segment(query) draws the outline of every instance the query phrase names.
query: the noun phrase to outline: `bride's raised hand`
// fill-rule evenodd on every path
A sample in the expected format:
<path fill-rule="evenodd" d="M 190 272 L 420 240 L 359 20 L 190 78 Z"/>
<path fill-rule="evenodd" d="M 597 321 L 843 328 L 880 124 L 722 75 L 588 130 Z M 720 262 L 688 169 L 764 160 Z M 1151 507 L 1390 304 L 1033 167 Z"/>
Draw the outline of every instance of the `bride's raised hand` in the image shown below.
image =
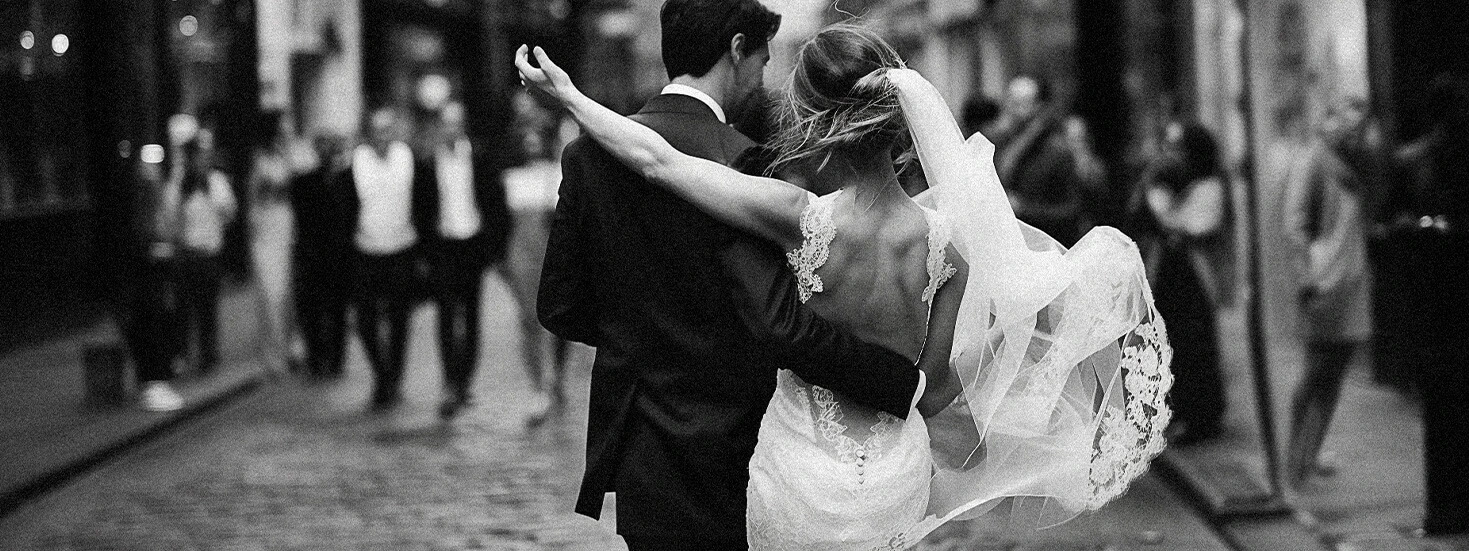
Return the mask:
<path fill-rule="evenodd" d="M 807 199 L 805 191 L 786 182 L 744 175 L 720 163 L 683 154 L 654 130 L 617 113 L 582 94 L 574 85 L 566 72 L 550 60 L 542 48 L 530 49 L 523 44 L 516 52 L 515 64 L 524 83 L 551 96 L 562 105 L 590 137 L 625 165 L 646 179 L 674 192 L 724 222 L 767 238 L 787 248 L 799 246 L 802 237 L 799 220 Z M 532 66 L 529 56 L 534 54 L 537 66 Z"/>
<path fill-rule="evenodd" d="M 534 87 L 549 95 L 564 105 L 568 103 L 580 93 L 572 82 L 568 73 L 553 62 L 541 47 L 535 47 L 533 51 L 538 67 L 532 66 L 529 60 L 531 49 L 526 45 L 521 45 L 516 52 L 514 61 L 523 84 Z"/>

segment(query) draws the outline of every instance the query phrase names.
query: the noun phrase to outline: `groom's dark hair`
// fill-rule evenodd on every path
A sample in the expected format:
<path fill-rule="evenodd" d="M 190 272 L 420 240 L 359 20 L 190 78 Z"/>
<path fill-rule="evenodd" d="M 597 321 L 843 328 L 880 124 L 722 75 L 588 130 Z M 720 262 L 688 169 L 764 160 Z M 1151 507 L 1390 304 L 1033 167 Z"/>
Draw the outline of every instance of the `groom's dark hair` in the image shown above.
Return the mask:
<path fill-rule="evenodd" d="M 670 79 L 686 74 L 701 78 L 715 65 L 728 49 L 730 42 L 736 34 L 743 34 L 747 37 L 742 54 L 750 54 L 767 45 L 779 28 L 781 17 L 755 0 L 666 0 L 660 12 L 662 58 Z"/>

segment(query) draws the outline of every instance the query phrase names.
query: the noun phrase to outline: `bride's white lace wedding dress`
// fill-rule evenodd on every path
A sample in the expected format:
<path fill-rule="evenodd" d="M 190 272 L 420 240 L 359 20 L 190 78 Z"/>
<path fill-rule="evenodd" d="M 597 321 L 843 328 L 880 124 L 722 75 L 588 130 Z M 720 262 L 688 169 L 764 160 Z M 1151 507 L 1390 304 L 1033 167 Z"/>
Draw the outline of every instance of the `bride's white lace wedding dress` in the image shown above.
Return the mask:
<path fill-rule="evenodd" d="M 751 549 L 798 549 L 805 550 L 886 548 L 904 531 L 922 518 L 928 504 L 932 459 L 927 428 L 915 406 L 925 387 L 921 381 L 906 420 L 842 399 L 828 389 L 806 383 L 788 370 L 779 370 L 775 393 L 761 424 L 757 446 L 751 462 L 747 524 Z M 831 217 L 837 192 L 821 197 L 813 196 L 800 221 L 805 244 L 788 255 L 803 302 L 824 289 L 816 270 L 824 264 L 836 231 Z M 927 303 L 955 271 L 944 257 L 948 239 L 945 227 L 935 210 L 925 209 L 929 225 L 928 246 L 929 283 L 921 298 Z"/>
<path fill-rule="evenodd" d="M 1121 494 L 1163 448 L 1162 433 L 1172 415 L 1164 401 L 1172 382 L 1171 353 L 1135 243 L 1114 228 L 1096 227 L 1069 250 L 1015 219 L 993 168 L 993 146 L 981 135 L 964 141 L 946 104 L 933 86 L 912 70 L 895 68 L 886 75 L 894 84 L 932 195 L 922 199 L 929 224 L 928 286 L 920 299 L 928 302 L 953 272 L 944 253 L 950 243 L 970 265 L 949 362 L 964 390 L 946 409 L 926 420 L 911 406 L 906 420 L 856 404 L 783 370 L 762 422 L 750 470 L 747 535 L 751 549 L 906 549 L 945 521 L 975 517 L 1008 502 L 1012 522 L 1049 527 L 1099 507 Z M 824 289 L 817 271 L 825 262 L 835 230 L 830 217 L 836 194 L 811 199 L 800 221 L 805 243 L 788 255 L 804 300 Z M 924 392 L 921 382 L 913 406 Z"/>

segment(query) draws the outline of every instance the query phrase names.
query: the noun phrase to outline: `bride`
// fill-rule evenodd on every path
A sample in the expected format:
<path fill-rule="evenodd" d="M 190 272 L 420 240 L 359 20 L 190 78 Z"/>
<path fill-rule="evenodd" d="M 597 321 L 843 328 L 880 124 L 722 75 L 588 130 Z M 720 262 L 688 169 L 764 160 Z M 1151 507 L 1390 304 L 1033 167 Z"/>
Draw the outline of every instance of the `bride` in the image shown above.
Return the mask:
<path fill-rule="evenodd" d="M 745 175 L 717 163 L 681 154 L 656 133 L 586 98 L 539 47 L 532 66 L 525 45 L 515 55 L 522 79 L 561 101 L 592 138 L 629 167 L 719 219 L 784 247 L 803 300 L 820 315 L 857 336 L 907 355 L 922 373 L 919 388 L 906 421 L 858 404 L 782 370 L 762 423 L 750 471 L 747 534 L 752 549 L 903 549 L 948 520 L 971 518 L 1008 502 L 1012 517 L 1042 527 L 1062 522 L 1119 496 L 1162 448 L 1171 353 L 1134 243 L 1112 227 L 1096 228 L 1069 250 L 1015 219 L 994 172 L 992 145 L 980 135 L 965 143 L 942 97 L 874 32 L 840 23 L 826 28 L 801 46 L 783 105 L 776 165 L 805 161 L 819 164 L 813 188 L 838 190 L 819 197 L 782 180 Z M 915 201 L 899 186 L 894 161 L 915 154 L 931 187 Z"/>

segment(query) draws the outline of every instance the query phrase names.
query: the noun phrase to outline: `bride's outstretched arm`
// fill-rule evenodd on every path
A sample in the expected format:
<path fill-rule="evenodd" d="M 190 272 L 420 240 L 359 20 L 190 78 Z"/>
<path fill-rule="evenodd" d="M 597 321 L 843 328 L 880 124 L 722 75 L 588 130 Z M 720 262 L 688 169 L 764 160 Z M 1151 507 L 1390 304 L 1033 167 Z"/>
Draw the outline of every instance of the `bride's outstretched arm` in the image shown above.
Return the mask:
<path fill-rule="evenodd" d="M 918 368 L 926 374 L 927 386 L 916 407 L 925 418 L 932 417 L 951 403 L 962 390 L 962 384 L 950 364 L 958 316 L 969 274 L 969 265 L 951 245 L 946 252 L 946 257 L 956 270 L 954 274 L 935 294 L 930 311 L 930 316 L 925 345 L 918 362 Z"/>
<path fill-rule="evenodd" d="M 524 82 L 537 87 L 562 103 L 588 134 L 619 160 L 648 180 L 668 189 L 721 221 L 773 241 L 787 249 L 799 246 L 802 239 L 798 221 L 807 203 L 808 194 L 800 188 L 784 181 L 747 175 L 719 163 L 683 154 L 675 149 L 657 132 L 614 112 L 582 94 L 574 85 L 567 74 L 552 62 L 540 47 L 533 49 L 539 68 L 529 63 L 527 47 L 522 45 L 516 54 L 515 63 Z"/>

